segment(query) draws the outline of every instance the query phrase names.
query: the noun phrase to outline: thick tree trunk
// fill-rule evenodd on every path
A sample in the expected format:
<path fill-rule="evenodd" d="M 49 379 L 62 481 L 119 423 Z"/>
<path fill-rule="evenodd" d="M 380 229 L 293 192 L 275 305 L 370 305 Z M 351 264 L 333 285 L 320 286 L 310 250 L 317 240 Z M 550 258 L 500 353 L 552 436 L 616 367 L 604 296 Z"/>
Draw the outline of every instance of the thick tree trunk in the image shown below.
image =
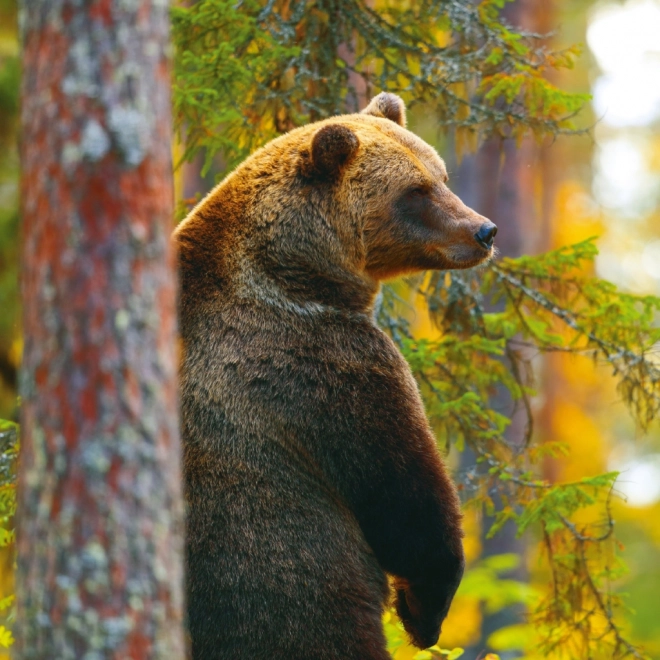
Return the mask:
<path fill-rule="evenodd" d="M 25 344 L 22 378 L 22 447 L 19 483 L 16 657 L 27 660 L 184 658 L 182 575 L 182 509 L 176 383 L 175 274 L 169 238 L 172 219 L 168 37 L 168 1 L 159 0 L 24 0 L 22 20 L 24 51 L 22 130 L 23 293 Z"/>

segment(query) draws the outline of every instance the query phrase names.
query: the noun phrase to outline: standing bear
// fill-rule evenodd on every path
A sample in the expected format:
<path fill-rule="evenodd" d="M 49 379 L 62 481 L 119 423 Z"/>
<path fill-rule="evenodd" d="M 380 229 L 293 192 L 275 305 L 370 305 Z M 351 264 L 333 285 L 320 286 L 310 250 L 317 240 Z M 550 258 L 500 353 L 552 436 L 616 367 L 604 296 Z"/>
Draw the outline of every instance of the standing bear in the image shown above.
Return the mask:
<path fill-rule="evenodd" d="M 469 268 L 490 258 L 496 226 L 466 206 L 448 189 L 445 165 L 434 149 L 405 129 L 405 109 L 400 97 L 382 92 L 362 113 L 332 118 L 291 131 L 258 150 L 203 199 L 175 232 L 181 267 L 182 399 L 185 483 L 187 503 L 188 616 L 193 660 L 388 660 L 381 616 L 389 597 L 388 575 L 394 588 L 397 610 L 413 643 L 422 649 L 435 643 L 462 575 L 464 564 L 459 500 L 436 446 L 412 372 L 391 340 L 374 323 L 374 303 L 381 280 L 421 270 Z"/>

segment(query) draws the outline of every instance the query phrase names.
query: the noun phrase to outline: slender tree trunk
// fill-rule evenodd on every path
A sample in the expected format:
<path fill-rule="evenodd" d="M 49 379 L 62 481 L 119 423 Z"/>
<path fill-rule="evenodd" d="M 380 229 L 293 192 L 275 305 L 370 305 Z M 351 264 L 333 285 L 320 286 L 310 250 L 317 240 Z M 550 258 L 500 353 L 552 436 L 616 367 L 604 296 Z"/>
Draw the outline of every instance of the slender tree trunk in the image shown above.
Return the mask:
<path fill-rule="evenodd" d="M 535 223 L 532 191 L 521 184 L 527 168 L 534 160 L 534 146 L 525 142 L 519 150 L 514 143 L 492 140 L 485 143 L 476 154 L 466 157 L 457 169 L 454 188 L 465 202 L 497 224 L 498 230 L 496 245 L 500 255 L 511 257 L 535 251 L 531 246 L 534 236 L 530 229 Z M 483 612 L 480 638 L 465 650 L 465 660 L 479 660 L 487 653 L 496 651 L 487 644 L 488 637 L 498 629 L 521 622 L 524 614 L 523 607 L 515 605 L 506 607 L 495 613 Z M 485 518 L 482 531 L 482 559 L 496 555 L 514 553 L 524 557 L 526 541 L 516 537 L 516 527 L 511 521 L 504 526 L 494 538 L 487 538 L 486 533 L 493 521 Z M 523 445 L 526 429 L 526 418 L 523 409 L 516 410 L 514 403 L 506 389 L 502 388 L 491 397 L 490 405 L 497 411 L 510 417 L 511 423 L 505 434 L 507 441 L 513 446 Z M 473 452 L 467 451 L 461 454 L 461 469 L 466 471 L 479 470 Z M 525 567 L 521 566 L 506 578 L 525 580 Z M 517 653 L 500 655 L 505 660 L 518 657 Z M 508 7 L 515 8 L 519 6 L 518 2 Z"/>
<path fill-rule="evenodd" d="M 176 383 L 175 274 L 169 238 L 172 219 L 168 37 L 168 2 L 164 0 L 24 0 L 22 10 L 24 65 L 22 96 L 22 290 L 24 306 L 25 350 L 21 377 L 22 407 L 22 449 L 19 472 L 18 548 L 16 658 L 53 660 L 150 659 L 177 660 L 184 657 L 182 574 L 182 509 Z"/>
<path fill-rule="evenodd" d="M 548 178 L 548 149 L 539 147 L 532 138 L 526 138 L 519 147 L 512 141 L 489 140 L 483 145 L 476 154 L 466 157 L 458 168 L 455 190 L 464 201 L 498 225 L 496 244 L 500 256 L 517 257 L 523 254 L 539 254 L 550 248 L 549 196 L 555 193 Z M 515 0 L 505 7 L 503 15 L 509 23 L 538 33 L 547 33 L 552 29 L 554 0 Z M 524 619 L 524 607 L 514 604 L 492 614 L 484 612 L 480 639 L 466 650 L 465 660 L 475 660 L 494 650 L 489 648 L 487 641 L 492 633 L 507 626 L 519 623 Z M 527 540 L 517 538 L 515 525 L 509 521 L 494 538 L 487 538 L 485 533 L 492 522 L 486 519 L 482 536 L 482 558 L 502 554 L 513 553 L 525 557 Z M 527 431 L 527 418 L 522 406 L 516 407 L 508 392 L 503 389 L 491 399 L 491 406 L 512 419 L 505 435 L 511 446 L 522 447 Z M 506 577 L 526 581 L 525 563 Z M 471 454 L 462 455 L 463 469 L 478 469 Z M 520 656 L 517 651 L 501 653 L 502 660 Z"/>

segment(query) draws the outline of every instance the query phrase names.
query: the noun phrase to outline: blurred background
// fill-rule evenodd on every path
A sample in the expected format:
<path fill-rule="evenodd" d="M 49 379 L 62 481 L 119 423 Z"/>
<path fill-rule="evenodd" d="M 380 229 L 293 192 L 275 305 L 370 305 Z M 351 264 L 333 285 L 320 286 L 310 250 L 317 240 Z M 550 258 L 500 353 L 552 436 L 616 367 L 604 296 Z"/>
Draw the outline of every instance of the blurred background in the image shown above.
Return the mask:
<path fill-rule="evenodd" d="M 498 246 L 503 255 L 535 254 L 598 235 L 597 275 L 630 292 L 660 295 L 660 0 L 628 0 L 624 2 L 573 0 L 518 0 L 504 9 L 510 22 L 538 32 L 554 32 L 555 48 L 581 43 L 585 50 L 574 69 L 557 74 L 553 82 L 561 88 L 594 95 L 583 123 L 591 127 L 586 135 L 560 138 L 540 145 L 530 139 L 518 144 L 486 143 L 475 153 L 456 158 L 456 147 L 420 106 L 411 113 L 410 128 L 438 148 L 448 163 L 451 187 L 471 206 L 499 225 Z M 539 395 L 535 398 L 537 433 L 569 444 L 571 457 L 560 464 L 548 459 L 547 478 L 566 480 L 616 469 L 622 473 L 617 488 L 622 497 L 614 503 L 618 538 L 623 542 L 629 572 L 621 577 L 616 589 L 629 594 L 628 632 L 634 641 L 644 645 L 652 658 L 660 658 L 660 433 L 655 425 L 648 434 L 640 434 L 626 412 L 605 369 L 595 369 L 590 359 L 554 354 L 537 359 Z M 16 0 L 0 0 L 0 418 L 17 418 L 16 385 L 21 352 L 20 307 L 17 276 L 19 228 L 18 197 L 19 174 L 17 144 L 19 79 L 20 75 Z M 463 594 L 455 603 L 442 645 L 465 647 L 467 660 L 471 649 L 482 648 L 492 631 L 500 630 L 510 616 L 515 639 L 515 614 L 490 614 L 482 599 Z M 466 547 L 470 560 L 511 552 L 523 552 L 527 561 L 511 574 L 532 584 L 544 581 L 535 556 L 509 537 L 486 542 L 478 520 L 468 515 Z M 207 191 L 213 182 L 213 172 L 202 178 L 199 163 L 182 167 L 177 174 L 178 196 L 189 199 Z M 0 597 L 11 592 L 11 559 L 7 553 L 0 558 Z M 517 658 L 516 641 L 491 639 L 490 646 L 500 652 L 502 658 Z M 396 658 L 413 657 L 403 648 Z"/>

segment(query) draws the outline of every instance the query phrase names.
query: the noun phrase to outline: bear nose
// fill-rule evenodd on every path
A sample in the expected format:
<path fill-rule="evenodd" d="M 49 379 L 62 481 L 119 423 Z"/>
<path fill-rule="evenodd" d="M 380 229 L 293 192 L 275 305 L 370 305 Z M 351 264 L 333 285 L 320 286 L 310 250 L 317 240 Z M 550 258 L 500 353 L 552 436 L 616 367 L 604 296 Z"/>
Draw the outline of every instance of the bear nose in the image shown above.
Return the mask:
<path fill-rule="evenodd" d="M 489 249 L 492 247 L 494 238 L 497 232 L 497 226 L 491 222 L 485 222 L 475 235 L 475 238 L 482 247 Z"/>

